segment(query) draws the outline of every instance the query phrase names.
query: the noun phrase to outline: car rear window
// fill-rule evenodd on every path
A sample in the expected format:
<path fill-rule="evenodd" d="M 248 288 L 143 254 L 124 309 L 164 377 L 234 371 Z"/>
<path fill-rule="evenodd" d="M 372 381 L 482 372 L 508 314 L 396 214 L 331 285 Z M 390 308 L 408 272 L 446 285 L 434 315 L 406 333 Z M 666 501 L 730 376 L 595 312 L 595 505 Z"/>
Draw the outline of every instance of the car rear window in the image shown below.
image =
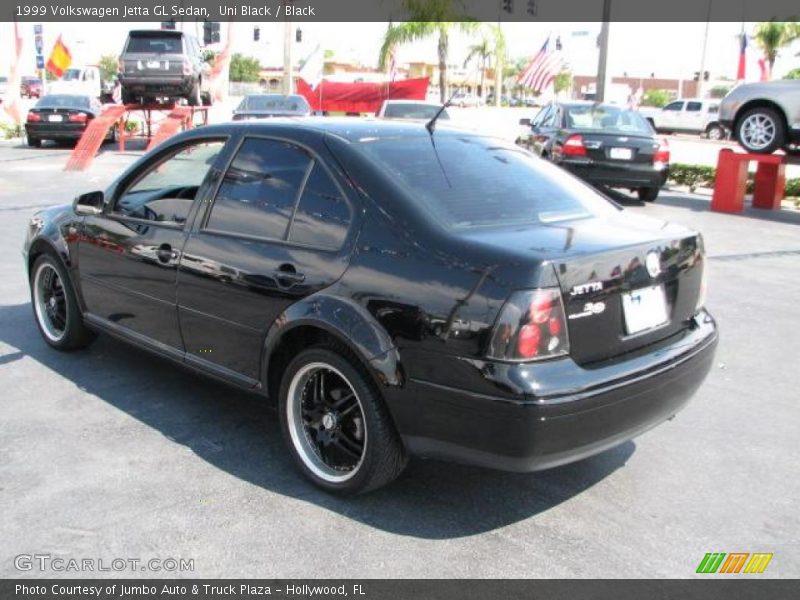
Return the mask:
<path fill-rule="evenodd" d="M 91 104 L 90 98 L 87 96 L 71 95 L 48 95 L 42 97 L 35 105 L 36 108 L 89 108 Z"/>
<path fill-rule="evenodd" d="M 565 106 L 566 122 L 566 128 L 590 131 L 599 131 L 613 133 L 624 133 L 652 134 L 652 130 L 648 123 L 639 113 L 613 106 L 597 105 L 587 105 L 583 106 Z"/>
<path fill-rule="evenodd" d="M 182 41 L 180 36 L 157 34 L 151 34 L 139 35 L 131 34 L 126 50 L 129 53 L 146 53 L 169 54 L 182 54 Z"/>
<path fill-rule="evenodd" d="M 238 110 L 263 111 L 285 111 L 302 112 L 311 110 L 308 104 L 304 97 L 298 96 L 266 95 L 251 95 L 244 98 L 239 105 Z"/>
<path fill-rule="evenodd" d="M 396 181 L 418 205 L 446 227 L 455 229 L 543 223 L 589 217 L 616 211 L 612 204 L 583 182 L 521 148 L 505 141 L 466 134 L 436 134 L 432 137 L 420 136 L 361 141 L 360 148 L 378 168 Z"/>
<path fill-rule="evenodd" d="M 414 103 L 393 103 L 387 105 L 384 112 L 384 116 L 390 118 L 415 119 L 430 119 L 434 117 L 441 107 L 433 105 Z M 449 119 L 449 115 L 445 109 L 438 119 Z"/>

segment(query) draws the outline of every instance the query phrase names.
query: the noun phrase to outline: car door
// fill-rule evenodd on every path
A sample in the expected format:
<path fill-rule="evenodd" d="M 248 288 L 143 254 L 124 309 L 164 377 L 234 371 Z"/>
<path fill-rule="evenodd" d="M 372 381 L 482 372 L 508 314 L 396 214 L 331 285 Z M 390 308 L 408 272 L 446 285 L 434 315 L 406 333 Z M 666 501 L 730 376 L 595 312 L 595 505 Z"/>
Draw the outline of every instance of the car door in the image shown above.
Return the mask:
<path fill-rule="evenodd" d="M 544 156 L 548 155 L 550 146 L 554 135 L 554 126 L 559 108 L 555 104 L 551 104 L 542 110 L 531 125 L 532 133 L 531 139 L 534 151 L 539 155 Z"/>
<path fill-rule="evenodd" d="M 183 344 L 178 325 L 176 302 L 176 279 L 177 267 L 187 232 L 187 224 L 196 209 L 195 199 L 201 199 L 208 185 L 210 174 L 226 142 L 222 138 L 201 138 L 171 146 L 131 171 L 109 191 L 104 211 L 101 215 L 86 217 L 78 249 L 78 262 L 82 292 L 89 318 L 101 326 L 137 337 L 141 342 L 153 344 L 166 351 L 182 354 Z"/>
<path fill-rule="evenodd" d="M 668 104 L 663 108 L 661 118 L 661 123 L 657 123 L 660 129 L 671 130 L 680 128 L 680 120 L 684 105 L 684 101 L 675 101 Z"/>
<path fill-rule="evenodd" d="M 256 386 L 259 380 L 264 339 L 270 326 L 289 305 L 332 284 L 341 276 L 348 264 L 355 218 L 354 201 L 345 194 L 342 187 L 319 154 L 300 144 L 272 137 L 244 136 L 223 177 L 212 202 L 189 236 L 181 258 L 178 279 L 178 308 L 181 330 L 186 344 L 187 360 L 247 386 Z"/>
<path fill-rule="evenodd" d="M 679 124 L 679 130 L 687 132 L 698 132 L 702 130 L 703 112 L 703 103 L 700 101 L 687 101 L 681 115 L 681 120 Z"/>

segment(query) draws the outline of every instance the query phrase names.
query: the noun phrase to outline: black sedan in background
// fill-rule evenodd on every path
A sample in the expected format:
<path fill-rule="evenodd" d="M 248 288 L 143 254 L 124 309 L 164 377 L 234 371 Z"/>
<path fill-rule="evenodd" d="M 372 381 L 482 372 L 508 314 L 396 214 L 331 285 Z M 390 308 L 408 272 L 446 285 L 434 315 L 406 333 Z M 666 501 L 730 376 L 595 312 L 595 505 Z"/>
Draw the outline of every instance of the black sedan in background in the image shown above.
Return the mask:
<path fill-rule="evenodd" d="M 102 111 L 102 106 L 98 100 L 87 95 L 52 94 L 43 96 L 27 114 L 25 126 L 28 146 L 39 147 L 43 140 L 62 141 L 76 141 L 82 136 L 87 126 Z M 116 137 L 116 127 L 112 127 L 107 135 L 106 141 L 114 141 Z"/>
<path fill-rule="evenodd" d="M 666 140 L 659 138 L 653 128 L 639 113 L 613 105 L 577 101 L 575 102 L 552 103 L 543 107 L 533 120 L 521 119 L 520 125 L 530 126 L 530 133 L 517 140 L 519 144 L 552 161 L 595 186 L 627 188 L 636 192 L 642 201 L 655 201 L 667 178 L 670 158 L 669 148 Z"/>
<path fill-rule="evenodd" d="M 35 321 L 45 342 L 59 351 L 85 347 L 100 331 L 154 352 L 162 358 L 276 400 L 286 444 L 302 473 L 321 488 L 338 493 L 360 493 L 390 482 L 402 471 L 409 453 L 522 472 L 547 468 L 595 454 L 640 434 L 681 410 L 711 367 L 717 336 L 715 323 L 704 307 L 704 253 L 701 235 L 686 228 L 630 214 L 572 176 L 511 143 L 439 125 L 430 133 L 422 122 L 309 118 L 212 125 L 177 134 L 135 162 L 108 189 L 80 195 L 72 205 L 51 207 L 31 217 L 23 250 Z"/>
<path fill-rule="evenodd" d="M 292 117 L 307 116 L 311 115 L 311 109 L 305 98 L 300 95 L 266 94 L 251 94 L 244 97 L 233 113 L 233 121 L 279 117 Z"/>

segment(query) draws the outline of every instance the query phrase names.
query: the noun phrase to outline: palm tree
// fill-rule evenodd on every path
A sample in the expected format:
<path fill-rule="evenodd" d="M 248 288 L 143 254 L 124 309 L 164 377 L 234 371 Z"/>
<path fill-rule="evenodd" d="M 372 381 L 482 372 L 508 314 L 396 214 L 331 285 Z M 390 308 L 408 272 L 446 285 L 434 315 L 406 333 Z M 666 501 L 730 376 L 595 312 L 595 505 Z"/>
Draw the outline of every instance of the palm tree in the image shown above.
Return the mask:
<path fill-rule="evenodd" d="M 482 28 L 481 42 L 471 45 L 468 49 L 468 53 L 464 62 L 464 69 L 473 59 L 478 59 L 481 68 L 480 83 L 480 95 L 484 96 L 485 84 L 485 70 L 489 66 L 494 58 L 495 70 L 495 84 L 496 98 L 500 96 L 502 85 L 502 64 L 505 57 L 505 38 L 499 26 L 494 24 L 485 24 Z"/>
<path fill-rule="evenodd" d="M 469 21 L 452 22 L 462 17 L 453 10 L 454 0 L 404 0 L 403 4 L 413 20 L 395 25 L 390 25 L 385 34 L 379 57 L 379 68 L 386 69 L 390 57 L 400 45 L 438 35 L 437 51 L 439 64 L 439 75 L 440 97 L 442 103 L 446 102 L 447 78 L 447 62 L 449 46 L 449 35 L 453 28 L 457 27 L 463 31 L 474 31 L 477 23 Z"/>
<path fill-rule="evenodd" d="M 490 41 L 484 36 L 479 43 L 471 45 L 468 49 L 468 53 L 464 62 L 464 69 L 474 59 L 478 60 L 480 67 L 480 75 L 479 96 L 483 96 L 486 66 L 488 59 L 492 56 L 493 52 Z"/>
<path fill-rule="evenodd" d="M 757 24 L 753 37 L 757 44 L 762 49 L 770 67 L 770 77 L 780 49 L 791 44 L 795 40 L 800 39 L 800 25 L 794 22 L 784 22 L 768 21 Z"/>

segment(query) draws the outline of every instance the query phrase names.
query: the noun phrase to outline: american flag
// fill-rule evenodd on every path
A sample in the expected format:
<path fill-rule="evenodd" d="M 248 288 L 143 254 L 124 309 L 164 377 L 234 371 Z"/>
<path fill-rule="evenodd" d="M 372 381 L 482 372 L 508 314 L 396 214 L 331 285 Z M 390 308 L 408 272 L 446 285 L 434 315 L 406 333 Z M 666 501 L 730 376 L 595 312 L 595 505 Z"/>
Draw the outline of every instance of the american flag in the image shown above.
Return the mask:
<path fill-rule="evenodd" d="M 548 37 L 540 50 L 531 60 L 518 77 L 517 81 L 520 86 L 528 88 L 536 92 L 540 92 L 546 88 L 553 80 L 560 71 L 563 65 L 563 60 L 560 52 L 549 50 L 549 46 L 550 38 Z"/>

